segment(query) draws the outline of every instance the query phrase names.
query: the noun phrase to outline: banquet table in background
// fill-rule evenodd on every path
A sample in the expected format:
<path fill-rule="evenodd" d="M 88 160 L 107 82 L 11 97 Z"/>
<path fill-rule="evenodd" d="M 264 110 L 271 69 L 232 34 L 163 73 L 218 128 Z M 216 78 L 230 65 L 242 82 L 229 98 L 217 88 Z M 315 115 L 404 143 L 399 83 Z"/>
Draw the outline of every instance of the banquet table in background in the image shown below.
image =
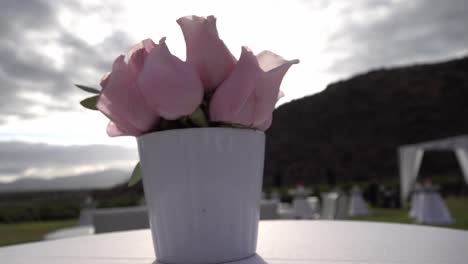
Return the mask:
<path fill-rule="evenodd" d="M 278 264 L 326 264 L 337 263 L 341 264 L 360 263 L 406 264 L 425 263 L 464 264 L 468 263 L 468 232 L 445 228 L 397 224 L 390 224 L 350 221 L 328 221 L 324 220 L 306 221 L 278 221 L 260 221 L 259 236 L 257 249 L 258 255 L 229 264 L 263 264 L 267 263 Z M 56 264 L 60 263 L 75 264 L 149 264 L 153 263 L 154 257 L 150 231 L 146 229 L 142 230 L 110 233 L 26 244 L 0 248 L 0 264 Z"/>
<path fill-rule="evenodd" d="M 415 219 L 417 223 L 425 224 L 438 225 L 448 225 L 453 223 L 454 221 L 444 201 L 439 193 L 437 188 L 426 188 L 422 189 L 416 190 L 413 194 L 411 201 L 411 209 L 409 213 L 409 216 Z"/>

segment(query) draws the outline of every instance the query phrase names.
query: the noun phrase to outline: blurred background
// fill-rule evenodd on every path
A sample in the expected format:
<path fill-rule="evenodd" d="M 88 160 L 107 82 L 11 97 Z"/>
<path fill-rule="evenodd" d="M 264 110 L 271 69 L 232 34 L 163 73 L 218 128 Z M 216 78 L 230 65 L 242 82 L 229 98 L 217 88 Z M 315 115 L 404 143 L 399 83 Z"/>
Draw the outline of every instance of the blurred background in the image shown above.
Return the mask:
<path fill-rule="evenodd" d="M 165 36 L 172 53 L 185 60 L 185 43 L 175 19 L 188 14 L 216 15 L 219 34 L 234 55 L 239 56 L 241 46 L 249 46 L 255 53 L 268 49 L 289 59 L 299 58 L 301 63 L 293 67 L 286 76 L 281 87 L 285 94 L 274 113 L 273 126 L 268 130 L 264 182 L 264 204 L 276 204 L 264 207 L 262 219 L 283 218 L 324 218 L 324 212 L 334 211 L 328 218 L 412 223 L 421 221 L 408 215 L 414 204 L 411 198 L 401 202 L 398 151 L 400 146 L 468 134 L 468 56 L 468 2 L 464 0 L 413 0 L 379 0 L 333 1 L 329 0 L 185 1 L 99 1 L 83 0 L 53 1 L 29 0 L 0 0 L 0 246 L 62 236 L 106 232 L 99 224 L 99 217 L 126 212 L 144 216 L 144 199 L 141 184 L 129 189 L 126 183 L 137 160 L 136 143 L 133 138 L 108 138 L 105 132 L 107 120 L 102 114 L 82 109 L 78 102 L 87 95 L 74 87 L 74 82 L 97 87 L 101 76 L 110 70 L 112 61 L 135 43 L 149 37 L 155 40 Z M 422 186 L 413 192 L 433 191 L 443 199 L 453 221 L 448 227 L 468 229 L 468 189 L 458 160 L 452 150 L 435 150 L 424 154 L 418 176 Z M 362 197 L 368 212 L 361 216 L 339 213 L 339 197 L 348 197 L 346 211 L 350 208 L 353 195 Z M 337 194 L 333 209 L 323 204 L 328 194 Z M 145 221 L 114 228 L 137 228 L 145 225 Z M 65 228 L 69 233 L 50 233 Z"/>

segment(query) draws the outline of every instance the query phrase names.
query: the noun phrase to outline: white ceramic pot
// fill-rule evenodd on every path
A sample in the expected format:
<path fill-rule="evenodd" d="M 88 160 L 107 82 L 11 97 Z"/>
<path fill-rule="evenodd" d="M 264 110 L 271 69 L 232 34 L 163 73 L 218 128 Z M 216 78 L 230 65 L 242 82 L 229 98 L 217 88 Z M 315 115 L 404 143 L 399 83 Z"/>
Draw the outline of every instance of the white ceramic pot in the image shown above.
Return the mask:
<path fill-rule="evenodd" d="M 186 264 L 203 263 L 220 263 L 238 260 L 254 255 L 256 248 L 264 159 L 265 139 L 264 133 L 247 129 L 217 128 L 194 128 L 163 131 L 144 135 L 138 138 L 138 146 L 143 175 L 143 183 L 157 261 L 168 263 L 182 263 Z"/>

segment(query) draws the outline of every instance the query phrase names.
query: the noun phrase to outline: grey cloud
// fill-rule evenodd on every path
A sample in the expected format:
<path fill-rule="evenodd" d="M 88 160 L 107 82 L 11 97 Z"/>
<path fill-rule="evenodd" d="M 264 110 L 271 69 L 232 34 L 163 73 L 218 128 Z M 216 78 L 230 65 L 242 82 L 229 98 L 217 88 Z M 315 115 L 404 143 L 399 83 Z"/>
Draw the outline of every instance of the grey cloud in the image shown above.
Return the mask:
<path fill-rule="evenodd" d="M 92 66 L 97 71 L 103 73 L 110 70 L 112 60 L 129 49 L 131 45 L 131 41 L 126 33 L 121 31 L 115 31 L 109 37 L 105 38 L 101 44 L 97 46 L 90 46 L 76 36 L 68 32 L 64 32 L 59 39 L 59 43 L 63 46 L 73 50 L 76 52 L 71 53 L 66 56 L 66 63 L 65 67 L 66 71 L 70 71 L 70 74 L 76 72 L 78 65 L 87 66 Z"/>
<path fill-rule="evenodd" d="M 20 176 L 25 171 L 32 168 L 57 168 L 67 166 L 94 165 L 104 164 L 112 162 L 126 162 L 139 160 L 135 149 L 115 146 L 103 145 L 71 146 L 64 146 L 14 141 L 9 142 L 5 141 L 0 141 L 0 175 L 5 174 Z"/>
<path fill-rule="evenodd" d="M 0 31 L 3 33 L 15 33 L 13 31 L 28 29 L 32 30 L 35 29 L 42 29 L 51 26 L 56 22 L 53 14 L 54 12 L 51 6 L 44 1 L 36 0 L 3 0 L 0 4 Z M 17 32 L 22 34 L 22 31 Z"/>
<path fill-rule="evenodd" d="M 468 15 L 468 3 L 464 0 L 432 1 L 428 0 L 410 1 L 374 1 L 368 0 L 349 3 L 348 7 L 342 10 L 339 19 L 343 20 L 343 27 L 329 39 L 329 46 L 325 52 L 336 53 L 344 53 L 344 55 L 333 58 L 335 64 L 327 70 L 341 75 L 347 75 L 377 67 L 387 66 L 418 61 L 446 59 L 448 57 L 458 56 L 464 52 L 468 52 Z M 382 15 L 366 22 L 366 18 L 372 19 L 379 11 Z"/>
<path fill-rule="evenodd" d="M 50 6 L 39 1 L 25 0 L 17 1 L 0 1 L 0 33 L 2 37 L 0 40 L 0 125 L 6 116 L 17 116 L 21 118 L 27 118 L 32 115 L 22 110 L 27 108 L 27 100 L 18 97 L 18 92 L 22 91 L 22 79 L 19 78 L 22 72 L 34 77 L 42 69 L 37 69 L 31 64 L 22 60 L 15 49 L 21 50 L 21 54 L 27 55 L 29 53 L 21 40 L 26 33 L 32 31 L 43 30 L 55 23 Z"/>
<path fill-rule="evenodd" d="M 6 121 L 7 117 L 12 116 L 23 118 L 30 118 L 37 117 L 39 113 L 31 112 L 31 107 L 38 104 L 45 107 L 51 111 L 72 111 L 80 107 L 74 99 L 79 92 L 72 85 L 77 82 L 96 84 L 103 73 L 110 70 L 111 60 L 130 47 L 131 41 L 126 33 L 119 31 L 113 32 L 106 40 L 96 45 L 90 45 L 82 40 L 72 32 L 67 31 L 57 20 L 58 11 L 63 8 L 71 9 L 86 19 L 87 15 L 97 13 L 107 19 L 113 20 L 119 9 L 118 5 L 108 2 L 100 3 L 101 5 L 86 6 L 77 1 L 56 2 L 36 0 L 18 0 L 16 1 L 0 1 L 0 52 L 0 124 Z M 49 55 L 40 50 L 42 43 L 47 41 L 55 41 L 58 45 L 66 50 L 63 58 L 65 63 L 63 68 L 55 68 Z M 57 104 L 46 105 L 23 98 L 20 93 L 37 92 L 45 94 L 57 99 Z M 91 71 L 97 73 L 91 78 L 87 73 Z"/>
<path fill-rule="evenodd" d="M 27 119 L 38 115 L 29 109 L 34 104 L 39 104 L 19 96 L 25 92 L 40 92 L 54 97 L 63 104 L 47 105 L 47 109 L 63 111 L 74 110 L 80 107 L 74 99 L 79 92 L 72 85 L 78 82 L 91 85 L 96 85 L 101 75 L 110 69 L 113 58 L 129 48 L 133 42 L 125 32 L 115 31 L 99 45 L 89 45 L 72 32 L 67 31 L 59 22 L 57 16 L 60 9 L 72 10 L 84 20 L 89 15 L 96 14 L 108 21 L 117 20 L 121 7 L 114 1 L 106 1 L 91 5 L 83 5 L 79 1 L 3 0 L 0 4 L 0 88 L 0 123 L 4 122 L 9 115 Z M 327 48 L 323 51 L 334 64 L 326 70 L 329 74 L 348 75 L 373 68 L 416 61 L 442 59 L 468 51 L 468 15 L 468 5 L 465 0 L 448 0 L 444 1 L 426 0 L 403 1 L 399 0 L 357 0 L 349 1 L 313 0 L 305 1 L 311 9 L 324 10 L 340 6 L 341 10 L 335 20 L 344 26 L 328 39 Z M 64 56 L 65 67 L 58 69 L 54 67 L 49 57 L 36 49 L 42 43 L 31 41 L 31 35 L 42 36 L 48 40 L 53 40 L 67 51 Z M 94 76 L 89 76 L 88 72 L 95 72 Z"/>
<path fill-rule="evenodd" d="M 59 79 L 63 78 L 60 72 L 50 67 L 45 66 L 53 63 L 51 59 L 45 56 L 29 51 L 23 50 L 23 47 L 14 45 L 8 45 L 8 43 L 2 43 L 0 51 L 1 70 L 10 78 L 20 80 L 25 80 L 34 82 L 39 81 L 45 81 Z"/>
<path fill-rule="evenodd" d="M 319 10 L 327 7 L 331 4 L 329 0 L 303 0 L 304 3 L 310 8 L 315 9 L 319 9 Z"/>

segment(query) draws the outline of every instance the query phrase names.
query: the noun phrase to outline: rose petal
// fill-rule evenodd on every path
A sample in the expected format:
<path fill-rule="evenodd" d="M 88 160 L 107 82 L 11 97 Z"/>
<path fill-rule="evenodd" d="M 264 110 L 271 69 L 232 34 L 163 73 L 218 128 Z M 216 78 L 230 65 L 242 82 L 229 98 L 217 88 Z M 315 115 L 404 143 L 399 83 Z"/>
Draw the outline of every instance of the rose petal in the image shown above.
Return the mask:
<path fill-rule="evenodd" d="M 128 61 L 128 65 L 131 71 L 134 75 L 134 76 L 138 76 L 142 69 L 147 56 L 148 56 L 151 50 L 155 47 L 155 43 L 150 39 L 148 38 L 137 44 L 131 48 L 127 55 Z"/>
<path fill-rule="evenodd" d="M 100 81 L 100 85 L 102 89 L 100 90 L 103 90 L 106 86 L 109 79 L 110 73 L 110 72 L 107 73 L 103 75 L 105 76 L 102 76 Z"/>
<path fill-rule="evenodd" d="M 112 137 L 123 136 L 138 136 L 142 134 L 142 132 L 137 130 L 126 130 L 118 127 L 114 122 L 110 121 L 107 126 L 107 134 Z"/>
<path fill-rule="evenodd" d="M 212 121 L 219 121 L 226 122 L 248 126 L 252 125 L 254 120 L 253 115 L 254 108 L 247 108 L 252 112 L 243 109 L 254 104 L 254 103 L 250 97 L 255 89 L 257 80 L 259 77 L 259 68 L 257 60 L 254 54 L 247 48 L 243 47 L 239 61 L 231 74 L 218 88 L 211 99 L 210 108 L 210 117 Z"/>
<path fill-rule="evenodd" d="M 281 83 L 284 76 L 290 67 L 294 64 L 299 63 L 299 60 L 286 60 L 280 56 L 270 51 L 262 51 L 257 57 L 259 65 L 262 70 L 261 78 L 258 80 L 257 87 L 254 93 L 257 99 L 256 110 L 256 118 L 253 126 L 256 127 L 265 122 L 271 115 L 279 98 L 278 98 L 281 93 L 280 88 Z"/>
<path fill-rule="evenodd" d="M 138 85 L 149 107 L 166 119 L 172 120 L 192 114 L 200 104 L 203 98 L 203 86 L 194 68 L 171 54 L 165 43 L 164 37 L 157 46 L 153 48 L 146 60 L 145 65 L 138 79 Z"/>
<path fill-rule="evenodd" d="M 139 135 L 152 129 L 159 121 L 159 116 L 146 105 L 142 96 L 136 86 L 135 80 L 127 65 L 124 60 L 124 56 L 120 55 L 114 62 L 112 72 L 106 80 L 105 85 L 99 97 L 97 108 L 104 114 L 122 131 L 131 135 Z"/>
<path fill-rule="evenodd" d="M 107 128 L 106 130 L 108 135 L 112 137 L 122 136 L 126 135 L 123 131 L 116 126 L 112 121 L 110 121 L 107 126 Z"/>
<path fill-rule="evenodd" d="M 292 65 L 290 64 L 295 64 L 299 63 L 299 60 L 286 60 L 282 57 L 268 50 L 260 52 L 257 56 L 258 62 L 260 67 L 264 72 L 268 72 L 277 69 L 282 66 L 284 66 L 287 64 Z"/>
<path fill-rule="evenodd" d="M 210 116 L 212 120 L 244 125 L 250 127 L 266 130 L 271 124 L 271 118 L 274 107 L 280 94 L 279 88 L 284 75 L 292 64 L 298 63 L 297 60 L 288 61 L 271 52 L 263 52 L 256 56 L 246 48 L 243 48 L 241 56 L 231 75 L 222 83 L 213 96 L 210 106 Z"/>
<path fill-rule="evenodd" d="M 186 44 L 186 61 L 195 67 L 201 79 L 205 89 L 208 92 L 215 90 L 223 80 L 225 80 L 234 68 L 236 60 L 224 43 L 219 37 L 216 26 L 216 18 L 213 16 L 208 16 L 207 18 L 195 16 L 187 16 L 176 20 L 182 30 Z"/>
<path fill-rule="evenodd" d="M 269 118 L 262 123 L 257 126 L 257 130 L 258 129 L 262 131 L 265 131 L 271 126 L 272 122 L 272 117 L 270 116 Z"/>
<path fill-rule="evenodd" d="M 279 100 L 285 96 L 284 92 L 280 90 L 277 97 L 277 100 Z"/>

